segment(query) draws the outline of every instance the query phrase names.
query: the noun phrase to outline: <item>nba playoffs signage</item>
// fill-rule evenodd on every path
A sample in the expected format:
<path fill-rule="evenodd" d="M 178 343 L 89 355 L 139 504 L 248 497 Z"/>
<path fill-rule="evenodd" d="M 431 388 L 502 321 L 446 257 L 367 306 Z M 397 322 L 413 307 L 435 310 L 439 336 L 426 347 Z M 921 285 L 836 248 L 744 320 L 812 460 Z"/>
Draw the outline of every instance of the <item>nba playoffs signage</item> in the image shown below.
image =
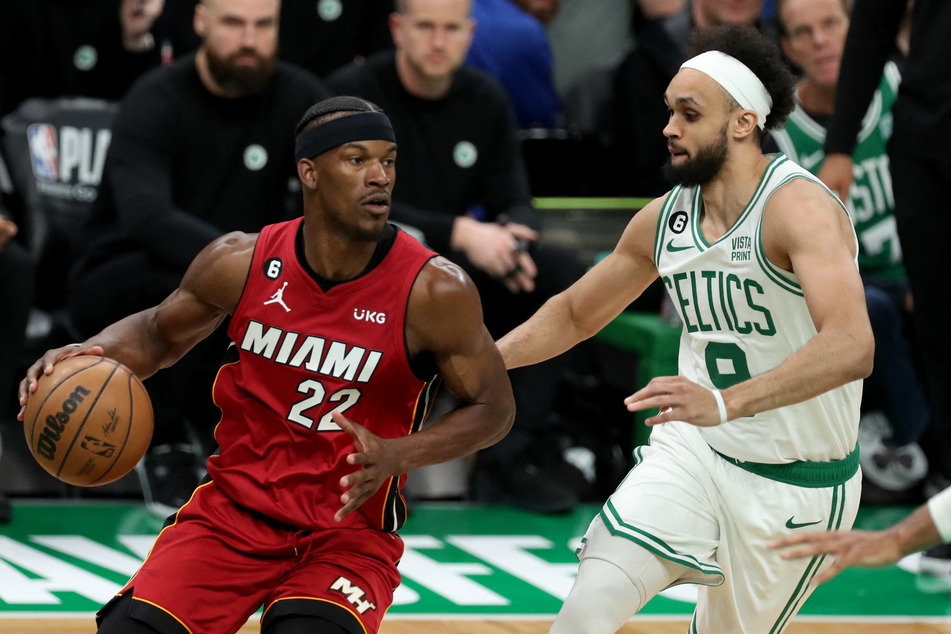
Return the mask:
<path fill-rule="evenodd" d="M 69 213 L 73 210 L 84 208 L 96 199 L 112 134 L 111 127 L 118 107 L 117 103 L 100 100 L 79 98 L 30 99 L 2 120 L 3 133 L 2 146 L 3 157 L 12 175 L 15 188 L 29 206 L 43 205 L 60 213 Z"/>
<path fill-rule="evenodd" d="M 93 202 L 96 198 L 106 155 L 111 139 L 111 130 L 65 125 L 58 128 L 51 123 L 36 123 L 28 126 L 26 131 L 36 189 L 39 194 L 83 202 Z"/>

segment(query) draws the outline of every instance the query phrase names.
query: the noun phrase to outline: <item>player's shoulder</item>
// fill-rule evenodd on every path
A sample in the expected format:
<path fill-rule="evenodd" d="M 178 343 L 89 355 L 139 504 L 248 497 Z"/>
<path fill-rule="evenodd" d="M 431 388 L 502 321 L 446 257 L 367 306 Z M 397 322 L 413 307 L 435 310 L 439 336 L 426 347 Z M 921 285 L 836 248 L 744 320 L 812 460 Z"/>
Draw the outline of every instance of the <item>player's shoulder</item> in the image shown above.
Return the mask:
<path fill-rule="evenodd" d="M 452 293 L 474 287 L 472 280 L 461 266 L 440 255 L 436 255 L 427 261 L 420 272 L 420 280 L 428 286 L 437 291 Z"/>
<path fill-rule="evenodd" d="M 424 307 L 435 314 L 450 314 L 458 309 L 469 307 L 475 302 L 479 302 L 479 295 L 474 283 L 462 267 L 442 256 L 437 255 L 428 260 L 421 270 L 413 287 L 410 298 L 411 303 Z"/>
<path fill-rule="evenodd" d="M 653 199 L 636 212 L 628 223 L 615 249 L 620 254 L 651 257 L 659 226 L 668 200 L 673 192 L 669 192 L 659 197 Z"/>
<path fill-rule="evenodd" d="M 826 208 L 835 208 L 842 207 L 835 195 L 820 180 L 807 174 L 803 174 L 787 179 L 768 195 L 767 206 L 776 207 L 794 212 L 796 208 L 802 205 L 816 205 Z"/>
<path fill-rule="evenodd" d="M 849 215 L 844 206 L 839 200 L 824 184 L 813 178 L 802 177 L 791 179 L 785 182 L 770 195 L 765 205 L 763 221 L 764 235 L 782 235 L 790 239 L 809 239 L 818 233 L 827 232 L 833 227 L 837 226 Z"/>
<path fill-rule="evenodd" d="M 649 230 L 652 234 L 656 231 L 657 225 L 660 221 L 668 205 L 668 201 L 674 202 L 670 196 L 676 196 L 675 190 L 671 190 L 665 194 L 651 200 L 634 214 L 628 224 L 628 228 L 635 227 L 637 231 L 642 233 Z"/>
<path fill-rule="evenodd" d="M 233 313 L 247 281 L 251 266 L 257 235 L 241 232 L 231 232 L 214 240 L 199 253 L 189 267 L 182 281 L 181 287 L 207 303 L 220 307 L 228 312 Z"/>
<path fill-rule="evenodd" d="M 242 267 L 246 269 L 250 263 L 259 234 L 234 231 L 223 235 L 211 242 L 199 255 L 196 261 L 200 258 L 203 266 L 210 267 L 219 271 L 233 267 Z"/>

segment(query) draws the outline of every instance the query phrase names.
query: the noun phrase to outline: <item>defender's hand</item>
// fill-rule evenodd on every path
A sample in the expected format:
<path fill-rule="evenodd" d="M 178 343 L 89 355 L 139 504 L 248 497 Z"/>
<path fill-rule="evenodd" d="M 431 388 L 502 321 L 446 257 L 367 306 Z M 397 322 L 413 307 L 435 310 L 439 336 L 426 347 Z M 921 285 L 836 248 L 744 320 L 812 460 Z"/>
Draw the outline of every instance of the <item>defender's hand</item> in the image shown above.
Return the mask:
<path fill-rule="evenodd" d="M 780 549 L 786 548 L 779 555 L 786 560 L 828 554 L 834 557 L 833 565 L 815 579 L 814 584 L 821 584 L 835 577 L 846 568 L 851 566 L 870 567 L 880 567 L 893 564 L 899 561 L 903 555 L 897 534 L 887 531 L 819 531 L 805 532 L 787 536 L 769 543 L 769 548 Z"/>

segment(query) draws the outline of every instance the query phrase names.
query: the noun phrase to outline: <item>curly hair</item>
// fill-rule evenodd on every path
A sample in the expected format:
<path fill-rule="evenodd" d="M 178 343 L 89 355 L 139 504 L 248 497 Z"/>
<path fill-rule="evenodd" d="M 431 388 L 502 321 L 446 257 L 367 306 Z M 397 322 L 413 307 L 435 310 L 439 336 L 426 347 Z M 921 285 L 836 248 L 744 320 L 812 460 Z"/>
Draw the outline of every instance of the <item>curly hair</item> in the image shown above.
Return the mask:
<path fill-rule="evenodd" d="M 687 44 L 688 58 L 713 50 L 721 52 L 735 58 L 748 67 L 761 81 L 772 99 L 772 106 L 764 124 L 766 128 L 762 131 L 755 129 L 758 140 L 762 140 L 763 133 L 780 128 L 784 125 L 788 116 L 795 107 L 794 90 L 796 79 L 784 61 L 777 45 L 753 27 L 731 24 L 696 29 L 691 35 Z M 740 106 L 730 97 L 734 108 Z"/>
<path fill-rule="evenodd" d="M 295 128 L 295 137 L 299 136 L 310 124 L 319 125 L 327 121 L 351 114 L 366 112 L 382 112 L 382 108 L 367 100 L 352 96 L 335 96 L 316 103 L 307 110 Z"/>

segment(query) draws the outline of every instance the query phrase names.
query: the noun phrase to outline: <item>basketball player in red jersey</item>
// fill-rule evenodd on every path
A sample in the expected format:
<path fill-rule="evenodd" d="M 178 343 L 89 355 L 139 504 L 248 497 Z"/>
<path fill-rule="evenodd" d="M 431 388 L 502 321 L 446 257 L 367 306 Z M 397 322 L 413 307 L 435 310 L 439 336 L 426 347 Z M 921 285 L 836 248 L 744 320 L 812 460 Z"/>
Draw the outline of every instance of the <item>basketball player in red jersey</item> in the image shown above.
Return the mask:
<path fill-rule="evenodd" d="M 85 342 L 46 352 L 29 370 L 18 391 L 24 406 L 39 377 L 60 360 L 78 354 L 104 354 L 125 364 L 143 378 L 171 364 L 230 315 L 231 359 L 221 367 L 213 393 L 223 415 L 214 433 L 221 449 L 208 460 L 209 479 L 167 523 L 141 569 L 97 617 L 101 633 L 234 633 L 263 605 L 262 633 L 273 634 L 377 632 L 401 577 L 396 568 L 404 547 L 396 532 L 407 516 L 401 488 L 409 469 L 455 459 L 491 445 L 506 434 L 514 418 L 514 397 L 499 353 L 483 324 L 478 292 L 463 272 L 387 222 L 396 161 L 395 135 L 386 116 L 370 103 L 351 97 L 335 97 L 312 106 L 298 126 L 296 149 L 305 210 L 303 218 L 266 227 L 257 235 L 231 233 L 213 242 L 196 257 L 178 288 L 160 305 L 121 320 Z M 459 406 L 422 430 L 438 375 L 460 402 Z"/>

